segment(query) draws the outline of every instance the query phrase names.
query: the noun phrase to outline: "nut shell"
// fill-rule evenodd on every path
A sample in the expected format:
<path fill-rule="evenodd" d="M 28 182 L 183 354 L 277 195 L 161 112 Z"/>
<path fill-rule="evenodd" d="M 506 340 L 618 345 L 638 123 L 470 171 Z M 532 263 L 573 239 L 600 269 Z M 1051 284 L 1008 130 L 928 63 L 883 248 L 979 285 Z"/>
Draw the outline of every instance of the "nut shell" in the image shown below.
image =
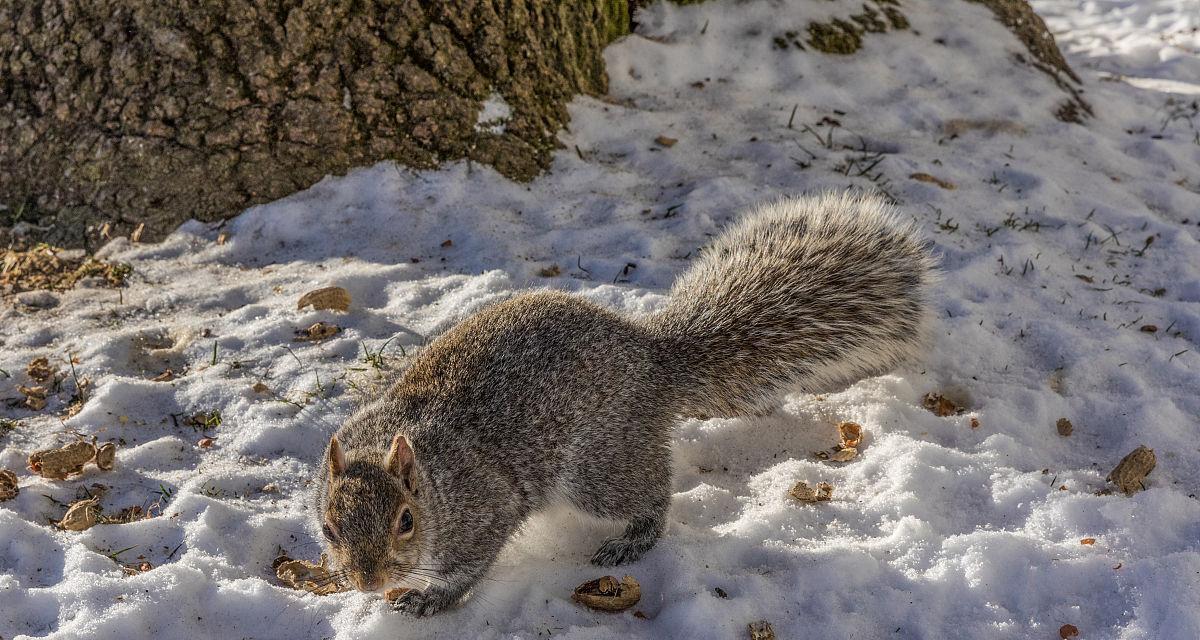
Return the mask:
<path fill-rule="evenodd" d="M 1106 478 L 1127 496 L 1145 489 L 1144 480 L 1156 465 L 1156 457 L 1154 451 L 1142 445 L 1124 457 Z"/>
<path fill-rule="evenodd" d="M 78 440 L 59 448 L 36 451 L 28 457 L 28 467 L 31 471 L 40 475 L 44 478 L 61 480 L 73 475 L 82 473 L 84 465 L 96 456 L 96 449 L 94 445 L 86 441 Z"/>
<path fill-rule="evenodd" d="M 573 600 L 593 609 L 616 612 L 621 611 L 633 606 L 640 600 L 641 592 L 640 585 L 633 576 L 626 575 L 619 581 L 614 576 L 605 576 L 579 585 L 574 591 L 572 595 Z"/>

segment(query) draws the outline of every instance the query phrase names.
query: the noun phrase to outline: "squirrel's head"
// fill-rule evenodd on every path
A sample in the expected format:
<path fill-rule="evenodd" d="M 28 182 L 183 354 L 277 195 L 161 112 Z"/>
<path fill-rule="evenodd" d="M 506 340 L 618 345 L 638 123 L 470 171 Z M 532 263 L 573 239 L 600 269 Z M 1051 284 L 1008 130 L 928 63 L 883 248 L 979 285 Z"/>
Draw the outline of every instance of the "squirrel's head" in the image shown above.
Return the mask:
<path fill-rule="evenodd" d="M 421 563 L 422 541 L 431 539 L 420 506 L 421 482 L 415 455 L 410 442 L 404 435 L 396 434 L 389 450 L 382 458 L 375 452 L 355 450 L 347 453 L 335 435 L 331 440 L 327 454 L 327 495 L 322 516 L 323 533 L 336 564 L 355 587 L 364 591 L 379 591 L 428 571 Z"/>

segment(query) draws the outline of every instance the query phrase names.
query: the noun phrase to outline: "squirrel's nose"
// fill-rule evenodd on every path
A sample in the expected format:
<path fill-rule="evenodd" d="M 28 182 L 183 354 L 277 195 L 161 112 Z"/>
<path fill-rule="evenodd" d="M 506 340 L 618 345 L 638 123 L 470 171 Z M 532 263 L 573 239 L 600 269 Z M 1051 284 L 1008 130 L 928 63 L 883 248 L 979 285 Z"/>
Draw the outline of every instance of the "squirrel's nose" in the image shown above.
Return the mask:
<path fill-rule="evenodd" d="M 355 574 L 353 580 L 358 590 L 369 592 L 379 591 L 383 585 L 383 579 L 377 576 L 369 577 L 362 574 Z"/>

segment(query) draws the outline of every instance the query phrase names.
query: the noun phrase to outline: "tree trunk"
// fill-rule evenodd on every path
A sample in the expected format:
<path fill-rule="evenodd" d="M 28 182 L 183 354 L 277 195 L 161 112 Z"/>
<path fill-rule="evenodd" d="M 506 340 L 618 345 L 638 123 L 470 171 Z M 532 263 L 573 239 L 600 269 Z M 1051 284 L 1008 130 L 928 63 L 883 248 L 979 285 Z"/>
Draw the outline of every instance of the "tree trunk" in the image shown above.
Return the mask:
<path fill-rule="evenodd" d="M 489 164 L 508 177 L 527 181 L 548 165 L 556 133 L 568 120 L 565 104 L 577 93 L 600 94 L 607 89 L 601 48 L 629 28 L 628 0 L 208 0 L 0 0 L 0 137 L 0 202 L 7 222 L 55 223 L 41 238 L 77 246 L 91 244 L 105 221 L 122 234 L 145 222 L 145 239 L 160 237 L 188 218 L 214 221 L 310 186 L 324 176 L 387 159 L 420 169 L 462 157 Z M 486 113 L 509 117 L 480 124 L 485 100 L 498 107 Z"/>

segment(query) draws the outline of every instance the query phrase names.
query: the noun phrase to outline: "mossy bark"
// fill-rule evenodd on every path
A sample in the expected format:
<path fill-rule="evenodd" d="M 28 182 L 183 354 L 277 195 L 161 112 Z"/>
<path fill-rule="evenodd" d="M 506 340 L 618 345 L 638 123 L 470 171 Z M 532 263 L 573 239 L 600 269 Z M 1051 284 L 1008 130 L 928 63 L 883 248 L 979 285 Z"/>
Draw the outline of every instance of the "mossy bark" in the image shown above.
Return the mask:
<path fill-rule="evenodd" d="M 144 239 L 160 237 L 186 219 L 216 220 L 307 187 L 325 176 L 388 158 L 413 167 L 432 167 L 446 160 L 467 158 L 491 165 L 508 177 L 527 181 L 548 165 L 557 132 L 568 120 L 565 104 L 574 94 L 606 92 L 602 47 L 629 29 L 628 0 L 281 0 L 8 0 L 0 7 L 0 119 L 0 222 L 28 221 L 51 227 L 42 238 L 70 245 L 90 244 L 103 221 L 122 234 L 145 222 Z M 502 96 L 513 112 L 502 132 L 475 127 L 482 101 L 495 92 Z"/>

